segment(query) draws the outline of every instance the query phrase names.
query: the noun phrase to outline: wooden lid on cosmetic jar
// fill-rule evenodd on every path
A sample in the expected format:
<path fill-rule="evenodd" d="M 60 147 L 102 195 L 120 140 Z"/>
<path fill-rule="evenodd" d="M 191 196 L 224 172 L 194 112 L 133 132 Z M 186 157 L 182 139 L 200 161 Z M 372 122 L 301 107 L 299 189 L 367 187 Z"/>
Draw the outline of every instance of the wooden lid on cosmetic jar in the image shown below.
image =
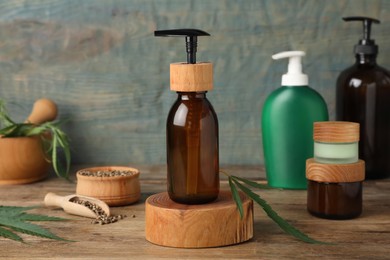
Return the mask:
<path fill-rule="evenodd" d="M 201 63 L 192 64 L 184 63 L 174 63 L 170 64 L 170 88 L 172 91 L 187 92 L 191 92 L 208 91 L 213 89 L 213 68 L 212 63 L 203 62 Z"/>
<path fill-rule="evenodd" d="M 359 141 L 359 123 L 348 122 L 338 121 L 327 121 L 323 122 L 314 122 L 314 128 L 313 135 L 314 141 L 318 142 L 327 143 L 350 143 Z"/>
<path fill-rule="evenodd" d="M 311 158 L 306 161 L 306 179 L 318 182 L 336 183 L 359 182 L 365 180 L 365 163 L 362 159 L 355 163 L 345 164 L 325 164 L 317 162 L 312 158 Z"/>

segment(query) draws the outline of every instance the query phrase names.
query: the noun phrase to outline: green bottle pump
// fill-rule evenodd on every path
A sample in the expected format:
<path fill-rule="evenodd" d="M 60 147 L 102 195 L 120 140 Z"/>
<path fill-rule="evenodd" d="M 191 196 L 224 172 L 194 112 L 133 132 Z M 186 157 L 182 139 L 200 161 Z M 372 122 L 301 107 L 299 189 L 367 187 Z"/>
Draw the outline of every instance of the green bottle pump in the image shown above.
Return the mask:
<path fill-rule="evenodd" d="M 354 47 L 355 60 L 355 64 L 341 72 L 337 80 L 336 87 L 336 119 L 342 121 L 358 122 L 360 125 L 359 157 L 365 161 L 367 179 L 376 179 L 390 177 L 390 119 L 389 115 L 390 107 L 390 72 L 376 63 L 376 58 L 378 54 L 378 46 L 371 37 L 371 28 L 372 24 L 380 24 L 379 20 L 367 17 L 358 17 L 346 17 L 342 19 L 347 22 L 362 22 L 363 26 L 363 36 Z"/>
<path fill-rule="evenodd" d="M 308 76 L 302 73 L 302 68 L 301 59 L 306 54 L 302 51 L 290 51 L 278 53 L 271 57 L 276 60 L 284 58 L 289 58 L 288 72 L 282 76 L 282 87 L 272 92 L 266 100 L 263 108 L 262 117 L 262 135 L 266 174 L 269 186 L 290 189 L 306 189 L 307 183 L 305 172 L 306 159 L 313 157 L 313 123 L 317 121 L 328 121 L 328 113 L 326 103 L 319 93 L 308 87 Z"/>
<path fill-rule="evenodd" d="M 213 89 L 213 76 L 212 63 L 206 62 L 196 63 L 197 40 L 198 36 L 210 36 L 206 32 L 195 29 L 177 29 L 173 30 L 155 31 L 155 36 L 185 36 L 186 42 L 187 62 L 176 63 L 170 64 L 170 82 L 171 90 L 177 92 L 178 96 L 169 113 L 166 126 L 167 138 L 167 184 L 169 197 L 176 202 L 186 204 L 201 204 L 215 200 L 219 193 L 219 161 L 218 138 L 218 121 L 217 116 L 211 104 L 206 97 L 206 92 Z"/>

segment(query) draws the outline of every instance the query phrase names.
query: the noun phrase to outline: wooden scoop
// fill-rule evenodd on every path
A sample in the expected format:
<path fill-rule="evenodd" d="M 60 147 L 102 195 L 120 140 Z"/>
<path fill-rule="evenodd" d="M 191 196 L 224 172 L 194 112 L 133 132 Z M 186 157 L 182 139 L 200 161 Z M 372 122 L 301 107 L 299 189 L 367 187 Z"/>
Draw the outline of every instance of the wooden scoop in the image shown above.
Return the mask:
<path fill-rule="evenodd" d="M 39 125 L 45 122 L 52 121 L 56 119 L 57 115 L 57 107 L 55 103 L 51 100 L 49 99 L 43 98 L 36 101 L 35 102 L 31 113 L 28 117 L 26 121 L 26 123 L 30 123 Z"/>
<path fill-rule="evenodd" d="M 92 218 L 96 218 L 97 216 L 93 211 L 84 205 L 73 202 L 71 201 L 76 199 L 87 201 L 97 205 L 102 208 L 105 213 L 109 216 L 110 212 L 109 206 L 104 202 L 100 200 L 93 198 L 85 196 L 76 195 L 60 196 L 50 192 L 45 196 L 44 201 L 45 205 L 48 206 L 59 207 L 64 209 L 64 211 L 70 214 L 82 216 Z"/>

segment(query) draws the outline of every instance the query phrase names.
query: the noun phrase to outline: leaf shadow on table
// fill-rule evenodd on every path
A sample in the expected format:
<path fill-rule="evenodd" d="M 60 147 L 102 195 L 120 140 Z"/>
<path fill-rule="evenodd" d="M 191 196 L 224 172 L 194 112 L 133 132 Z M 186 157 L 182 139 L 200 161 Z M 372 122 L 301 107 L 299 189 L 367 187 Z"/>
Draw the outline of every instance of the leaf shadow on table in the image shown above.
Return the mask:
<path fill-rule="evenodd" d="M 275 240 L 275 236 L 285 235 L 288 236 L 274 223 L 270 220 L 268 219 L 264 219 L 262 220 L 254 220 L 254 231 L 253 238 L 250 240 L 256 242 L 263 243 L 267 243 L 271 241 L 271 240 Z"/>

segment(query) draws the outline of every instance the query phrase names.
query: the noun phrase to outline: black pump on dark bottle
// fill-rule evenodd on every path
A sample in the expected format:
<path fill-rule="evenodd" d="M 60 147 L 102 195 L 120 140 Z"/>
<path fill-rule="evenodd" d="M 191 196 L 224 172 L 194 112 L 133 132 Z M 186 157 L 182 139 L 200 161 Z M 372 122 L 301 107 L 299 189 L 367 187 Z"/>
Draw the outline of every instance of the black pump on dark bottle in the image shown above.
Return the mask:
<path fill-rule="evenodd" d="M 371 27 L 373 23 L 380 24 L 379 20 L 367 17 L 356 16 L 343 18 L 345 22 L 353 21 L 363 22 L 363 36 L 354 48 L 356 63 L 341 72 L 337 80 L 336 95 L 336 120 L 343 121 L 358 122 L 360 127 L 359 157 L 365 161 L 366 175 L 366 179 L 376 179 L 390 177 L 390 118 L 388 114 L 390 110 L 390 72 L 377 64 L 376 60 L 378 53 L 378 46 L 371 37 Z"/>
<path fill-rule="evenodd" d="M 185 36 L 186 45 L 187 59 L 187 63 L 190 64 L 194 64 L 196 63 L 197 41 L 197 37 L 200 36 L 210 36 L 210 34 L 201 30 L 195 29 L 174 29 L 170 30 L 163 30 L 155 31 L 155 36 L 169 37 L 176 36 Z"/>
<path fill-rule="evenodd" d="M 378 51 L 378 45 L 376 45 L 374 40 L 372 39 L 371 38 L 371 27 L 372 23 L 380 24 L 379 20 L 367 17 L 357 16 L 353 16 L 351 17 L 344 17 L 343 20 L 347 22 L 355 21 L 362 22 L 363 24 L 363 38 L 359 40 L 358 44 L 354 46 L 354 53 L 356 54 L 360 54 L 377 55 Z"/>
<path fill-rule="evenodd" d="M 206 97 L 206 92 L 213 89 L 213 73 L 212 64 L 208 62 L 196 63 L 197 36 L 210 36 L 206 32 L 195 29 L 177 29 L 171 30 L 155 31 L 155 36 L 185 36 L 187 56 L 187 62 L 174 63 L 170 64 L 170 89 L 177 92 L 178 96 L 169 113 L 166 126 L 167 134 L 167 185 L 169 197 L 176 202 L 186 204 L 201 204 L 215 200 L 219 193 L 219 160 L 218 137 L 218 122 L 216 114 L 211 104 Z"/>

